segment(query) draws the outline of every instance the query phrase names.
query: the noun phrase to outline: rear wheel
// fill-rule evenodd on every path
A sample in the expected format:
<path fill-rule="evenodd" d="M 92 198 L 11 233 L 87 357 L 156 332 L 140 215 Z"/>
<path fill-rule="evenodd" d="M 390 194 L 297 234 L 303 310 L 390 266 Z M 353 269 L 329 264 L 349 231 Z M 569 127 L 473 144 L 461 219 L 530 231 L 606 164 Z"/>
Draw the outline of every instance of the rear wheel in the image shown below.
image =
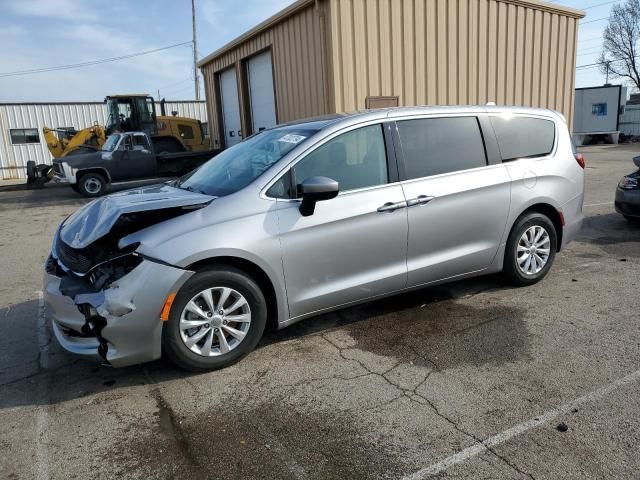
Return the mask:
<path fill-rule="evenodd" d="M 97 197 L 105 194 L 107 182 L 104 176 L 98 173 L 90 172 L 91 173 L 86 173 L 80 176 L 77 181 L 77 187 L 79 192 L 86 197 Z"/>
<path fill-rule="evenodd" d="M 253 279 L 233 267 L 222 267 L 196 273 L 179 291 L 172 305 L 168 321 L 163 328 L 163 348 L 168 357 L 180 367 L 193 371 L 202 371 L 218 369 L 231 365 L 253 350 L 262 336 L 266 324 L 267 308 L 263 293 Z"/>
<path fill-rule="evenodd" d="M 507 241 L 503 271 L 509 282 L 518 286 L 523 286 L 535 284 L 546 276 L 554 261 L 557 248 L 557 234 L 552 221 L 545 215 L 538 213 L 530 213 L 521 216 L 514 225 Z"/>

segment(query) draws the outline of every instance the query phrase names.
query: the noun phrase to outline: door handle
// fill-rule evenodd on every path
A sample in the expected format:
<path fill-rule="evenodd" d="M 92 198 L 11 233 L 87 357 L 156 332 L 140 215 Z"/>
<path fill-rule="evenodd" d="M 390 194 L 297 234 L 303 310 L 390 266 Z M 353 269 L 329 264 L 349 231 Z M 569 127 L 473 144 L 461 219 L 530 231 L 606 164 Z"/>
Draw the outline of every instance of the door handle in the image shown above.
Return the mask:
<path fill-rule="evenodd" d="M 424 205 L 428 203 L 436 197 L 424 195 L 421 195 L 413 199 L 408 200 L 407 202 L 407 206 L 410 207 L 418 205 Z"/>
<path fill-rule="evenodd" d="M 400 201 L 402 202 L 395 202 L 397 203 L 389 202 L 388 202 L 377 208 L 377 212 L 384 213 L 388 212 L 392 212 L 396 210 L 401 208 L 405 208 L 408 204 L 404 201 Z"/>

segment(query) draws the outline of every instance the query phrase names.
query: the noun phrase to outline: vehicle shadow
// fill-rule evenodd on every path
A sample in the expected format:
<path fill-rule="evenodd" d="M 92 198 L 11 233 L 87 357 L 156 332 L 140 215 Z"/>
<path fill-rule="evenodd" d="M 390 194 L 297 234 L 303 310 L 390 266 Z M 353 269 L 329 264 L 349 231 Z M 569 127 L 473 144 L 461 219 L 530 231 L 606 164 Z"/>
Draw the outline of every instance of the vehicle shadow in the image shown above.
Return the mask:
<path fill-rule="evenodd" d="M 640 222 L 637 223 L 626 220 L 622 215 L 614 212 L 610 213 L 585 217 L 584 223 L 580 233 L 576 238 L 577 242 L 595 245 L 607 253 L 616 256 L 630 256 L 635 257 L 640 256 L 640 250 L 636 246 L 640 241 Z"/>
<path fill-rule="evenodd" d="M 441 357 L 436 368 L 448 368 L 460 362 L 477 362 L 512 361 L 520 358 L 528 349 L 527 333 L 521 317 L 523 312 L 489 307 L 477 308 L 456 306 L 456 300 L 483 292 L 507 288 L 498 275 L 491 275 L 423 289 L 309 318 L 280 331 L 268 331 L 260 342 L 258 349 L 290 340 L 345 329 L 358 341 L 360 348 L 384 355 L 395 356 L 402 360 L 435 365 L 427 353 L 442 343 L 447 343 L 449 354 Z M 51 405 L 105 392 L 115 396 L 119 390 L 144 385 L 151 386 L 176 379 L 188 380 L 191 376 L 224 374 L 224 371 L 207 373 L 193 373 L 182 370 L 163 359 L 143 365 L 115 369 L 75 358 L 63 351 L 52 336 L 50 325 L 46 326 L 45 340 L 35 327 L 33 319 L 37 314 L 38 300 L 31 300 L 11 307 L 9 313 L 0 318 L 0 331 L 7 331 L 10 325 L 32 321 L 29 343 L 39 345 L 39 349 L 13 348 L 3 353 L 3 363 L 0 367 L 0 410 L 19 406 L 38 405 Z M 380 342 L 366 332 L 380 328 L 380 322 L 386 322 L 388 316 L 393 316 L 394 328 L 403 329 L 405 337 L 398 336 L 395 342 Z M 31 365 L 30 369 L 22 375 L 2 376 L 2 370 L 13 365 Z M 250 355 L 231 368 L 253 370 Z M 481 337 L 472 330 L 478 327 L 486 328 L 489 323 L 494 325 Z M 414 339 L 414 344 L 402 343 L 408 339 Z M 497 339 L 505 345 L 491 345 Z M 450 340 L 454 334 L 458 341 Z M 410 332 L 416 328 L 415 336 Z"/>

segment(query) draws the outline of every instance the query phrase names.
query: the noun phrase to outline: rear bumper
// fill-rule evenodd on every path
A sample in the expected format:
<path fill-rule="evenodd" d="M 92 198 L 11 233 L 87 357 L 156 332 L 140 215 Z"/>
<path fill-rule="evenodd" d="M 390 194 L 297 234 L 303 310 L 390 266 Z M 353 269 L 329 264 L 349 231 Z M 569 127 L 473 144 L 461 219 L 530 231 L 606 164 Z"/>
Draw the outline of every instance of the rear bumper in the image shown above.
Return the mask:
<path fill-rule="evenodd" d="M 634 217 L 640 217 L 640 189 L 626 189 L 616 188 L 615 204 L 615 210 L 622 215 Z"/>
<path fill-rule="evenodd" d="M 560 249 L 564 249 L 567 245 L 577 237 L 582 227 L 584 219 L 584 215 L 582 211 L 583 205 L 584 195 L 580 194 L 562 206 L 561 210 L 564 218 L 564 223 L 561 242 Z"/>
<path fill-rule="evenodd" d="M 104 321 L 104 325 L 96 335 L 73 299 L 60 293 L 60 278 L 45 271 L 44 278 L 44 299 L 52 318 L 54 335 L 60 344 L 66 351 L 89 360 L 105 361 L 115 367 L 119 367 L 151 361 L 160 358 L 162 326 L 160 313 L 168 294 L 179 289 L 194 272 L 144 260 L 139 266 L 104 290 L 104 298 L 101 304 L 94 305 L 100 316 Z M 106 352 L 102 355 L 98 352 L 102 340 L 106 347 Z"/>

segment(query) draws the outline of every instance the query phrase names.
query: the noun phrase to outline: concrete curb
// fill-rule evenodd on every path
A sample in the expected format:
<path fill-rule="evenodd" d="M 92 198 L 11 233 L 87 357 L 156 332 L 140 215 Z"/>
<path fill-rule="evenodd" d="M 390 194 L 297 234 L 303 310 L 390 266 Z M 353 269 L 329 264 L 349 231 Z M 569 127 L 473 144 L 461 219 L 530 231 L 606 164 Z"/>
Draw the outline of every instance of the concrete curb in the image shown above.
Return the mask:
<path fill-rule="evenodd" d="M 28 190 L 41 190 L 47 188 L 56 188 L 63 187 L 69 185 L 62 183 L 57 183 L 51 182 L 46 184 L 41 187 L 35 186 L 35 184 L 27 184 L 25 178 L 24 183 L 12 183 L 4 184 L 0 180 L 0 193 L 5 192 L 17 191 Z"/>

